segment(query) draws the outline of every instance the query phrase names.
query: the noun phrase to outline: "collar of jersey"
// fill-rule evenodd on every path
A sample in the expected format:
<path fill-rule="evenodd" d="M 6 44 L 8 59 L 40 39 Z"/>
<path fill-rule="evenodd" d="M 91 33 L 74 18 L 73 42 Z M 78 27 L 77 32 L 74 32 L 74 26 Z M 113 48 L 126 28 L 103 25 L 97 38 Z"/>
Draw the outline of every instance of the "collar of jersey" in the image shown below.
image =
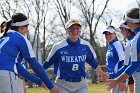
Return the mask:
<path fill-rule="evenodd" d="M 19 32 L 15 30 L 9 30 L 7 33 L 7 34 L 12 32 L 13 33 L 17 33 L 24 37 L 26 37 Z"/>
<path fill-rule="evenodd" d="M 116 37 L 115 39 L 114 39 L 110 42 L 108 43 L 111 44 L 117 41 Z"/>
<path fill-rule="evenodd" d="M 140 33 L 140 27 L 137 28 L 133 31 L 137 34 L 139 31 Z"/>
<path fill-rule="evenodd" d="M 78 38 L 79 39 L 75 42 L 72 42 L 68 37 L 66 40 L 70 46 L 71 45 L 76 46 L 80 44 L 80 39 Z"/>
<path fill-rule="evenodd" d="M 17 32 L 14 30 L 8 30 L 7 34 L 8 33 L 13 32 Z"/>

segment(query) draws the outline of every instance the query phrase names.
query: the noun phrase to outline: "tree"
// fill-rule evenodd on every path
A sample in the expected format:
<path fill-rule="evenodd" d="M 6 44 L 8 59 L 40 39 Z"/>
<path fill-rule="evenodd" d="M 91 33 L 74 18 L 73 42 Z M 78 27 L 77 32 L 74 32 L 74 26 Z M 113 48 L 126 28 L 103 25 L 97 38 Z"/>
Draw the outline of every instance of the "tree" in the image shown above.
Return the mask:
<path fill-rule="evenodd" d="M 140 0 L 136 0 L 137 3 L 139 8 L 140 8 Z"/>
<path fill-rule="evenodd" d="M 87 2 L 87 0 L 78 0 L 79 4 L 78 2 L 79 5 L 77 5 L 77 8 L 80 9 L 82 14 L 81 13 L 82 18 L 86 19 L 83 21 L 86 21 L 88 29 L 89 29 L 89 32 L 86 33 L 89 33 L 89 41 L 90 43 L 93 47 L 97 55 L 97 57 L 100 63 L 101 61 L 101 64 L 105 64 L 103 62 L 105 58 L 103 57 L 104 56 L 99 53 L 101 52 L 102 54 L 102 49 L 99 47 L 101 47 L 98 42 L 99 41 L 95 41 L 97 40 L 96 35 L 97 28 L 100 22 L 107 7 L 108 3 L 110 0 L 106 0 L 104 4 L 101 4 L 100 2 L 100 4 L 96 6 L 97 3 L 95 1 L 97 0 L 92 0 L 91 2 Z M 104 52 L 103 54 L 105 54 Z"/>
<path fill-rule="evenodd" d="M 71 13 L 70 15 L 71 9 L 71 0 L 53 0 L 53 2 L 55 6 L 61 21 L 64 28 L 65 28 L 65 24 L 70 18 Z"/>
<path fill-rule="evenodd" d="M 40 61 L 38 62 L 41 62 L 45 60 L 46 58 L 45 52 L 47 33 L 46 35 L 46 30 L 50 30 L 49 29 L 45 29 L 49 26 L 47 25 L 52 25 L 53 23 L 52 19 L 53 21 L 55 18 L 56 17 L 51 17 L 53 18 L 49 20 L 49 23 L 47 17 L 48 17 L 49 5 L 50 0 L 20 0 L 20 2 L 17 0 L 11 1 L 13 0 L 4 0 L 0 5 L 1 9 L 0 10 L 0 14 L 4 19 L 9 20 L 11 17 L 11 15 L 17 12 L 21 12 L 28 16 L 30 20 L 30 26 L 32 30 L 31 30 L 32 32 L 31 33 L 27 35 L 29 39 L 30 40 L 36 55 L 38 60 Z M 42 46 L 44 50 L 43 49 L 42 54 L 40 53 L 41 49 L 40 42 L 41 44 L 40 40 L 40 36 L 43 31 L 42 38 L 43 36 L 43 42 L 44 42 Z M 40 58 L 43 54 L 43 60 L 40 59 L 42 58 Z M 14 5 L 16 6 L 13 6 Z"/>

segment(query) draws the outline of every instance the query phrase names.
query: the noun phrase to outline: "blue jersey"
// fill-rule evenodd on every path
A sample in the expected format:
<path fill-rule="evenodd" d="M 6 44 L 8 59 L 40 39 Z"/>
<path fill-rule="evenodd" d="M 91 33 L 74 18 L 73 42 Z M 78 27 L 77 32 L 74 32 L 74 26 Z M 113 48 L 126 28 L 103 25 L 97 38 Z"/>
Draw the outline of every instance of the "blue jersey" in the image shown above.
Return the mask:
<path fill-rule="evenodd" d="M 125 52 L 123 53 L 125 53 L 124 66 L 121 67 L 117 72 L 111 73 L 110 74 L 110 78 L 115 78 L 121 75 L 127 67 L 131 64 L 130 55 L 131 41 L 134 37 L 136 35 L 134 34 L 132 35 L 131 35 L 127 37 L 128 41 L 128 43 L 125 47 Z"/>
<path fill-rule="evenodd" d="M 73 41 L 72 43 L 68 37 L 67 39 L 60 42 L 53 46 L 53 47 L 46 61 L 43 65 L 45 69 L 46 69 L 53 64 L 54 64 L 54 73 L 57 74 L 58 77 L 63 78 L 77 78 L 84 77 L 86 76 L 85 67 L 85 62 L 86 62 L 91 65 L 95 70 L 98 65 L 98 64 L 96 60 L 96 55 L 93 49 L 90 44 L 86 41 L 82 39 L 79 38 L 77 42 L 73 43 Z"/>
<path fill-rule="evenodd" d="M 33 50 L 29 41 L 27 38 L 18 32 L 13 30 L 11 30 L 7 32 L 7 36 L 1 39 L 0 40 L 0 70 L 6 70 L 11 71 L 17 73 L 17 67 L 18 69 L 22 69 L 20 68 L 22 67 L 18 68 L 20 65 L 19 63 L 19 66 L 15 65 L 19 62 L 18 60 L 20 53 L 22 57 L 26 59 L 34 71 L 43 81 L 48 87 L 50 89 L 54 86 L 53 84 L 46 75 L 44 70 L 42 66 L 40 65 L 35 57 Z M 24 71 L 23 68 L 22 71 Z M 23 73 L 25 72 L 20 72 Z"/>
<path fill-rule="evenodd" d="M 126 68 L 128 69 L 125 70 L 125 74 L 126 73 L 131 76 L 133 72 L 134 74 L 135 71 L 140 72 L 140 28 L 138 28 L 134 30 L 136 34 L 132 41 L 131 46 L 130 55 L 131 59 L 131 63 L 132 62 L 130 66 Z"/>
<path fill-rule="evenodd" d="M 32 50 L 31 51 L 31 46 L 28 44 L 30 44 L 28 40 L 22 35 L 19 33 L 15 31 L 12 30 L 7 33 L 7 37 L 2 38 L 0 41 L 0 69 L 2 70 L 6 70 L 10 71 L 17 72 L 16 67 L 16 63 L 18 62 L 17 59 L 21 51 L 23 57 L 27 58 L 31 58 L 35 57 L 35 56 Z"/>
<path fill-rule="evenodd" d="M 109 72 L 114 72 L 118 70 L 123 64 L 124 58 L 124 48 L 122 44 L 116 39 L 115 39 L 110 42 L 109 43 L 106 55 L 106 67 L 107 65 L 106 71 Z"/>

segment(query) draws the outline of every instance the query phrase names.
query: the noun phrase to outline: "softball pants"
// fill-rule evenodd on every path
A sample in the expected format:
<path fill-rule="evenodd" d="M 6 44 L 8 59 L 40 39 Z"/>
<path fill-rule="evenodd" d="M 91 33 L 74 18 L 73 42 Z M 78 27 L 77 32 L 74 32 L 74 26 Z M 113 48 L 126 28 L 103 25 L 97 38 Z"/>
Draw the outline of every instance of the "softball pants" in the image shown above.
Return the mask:
<path fill-rule="evenodd" d="M 4 70 L 0 70 L 0 93 L 21 93 L 19 92 L 18 83 L 18 78 L 15 74 L 15 73 L 10 71 Z"/>
<path fill-rule="evenodd" d="M 86 79 L 83 80 L 79 82 L 69 82 L 62 79 L 57 79 L 56 82 L 56 87 L 57 85 L 60 89 L 60 93 L 88 93 L 88 84 Z"/>
<path fill-rule="evenodd" d="M 133 76 L 134 82 L 134 93 L 140 93 L 140 72 L 136 72 L 131 76 Z"/>

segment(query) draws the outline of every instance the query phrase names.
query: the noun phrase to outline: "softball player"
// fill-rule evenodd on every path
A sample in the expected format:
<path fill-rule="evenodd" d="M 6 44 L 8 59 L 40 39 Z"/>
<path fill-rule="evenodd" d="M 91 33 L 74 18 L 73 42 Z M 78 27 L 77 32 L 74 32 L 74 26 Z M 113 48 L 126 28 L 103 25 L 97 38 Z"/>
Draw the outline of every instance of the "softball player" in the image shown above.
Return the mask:
<path fill-rule="evenodd" d="M 135 35 L 135 33 L 131 31 L 127 24 L 124 20 L 122 20 L 119 26 L 119 27 L 121 31 L 121 32 L 126 39 L 127 37 L 128 43 L 125 47 L 125 55 L 124 66 L 121 67 L 117 72 L 111 73 L 109 75 L 110 78 L 115 78 L 122 74 L 125 69 L 131 64 L 130 59 L 130 47 L 131 41 Z M 134 89 L 133 90 L 134 83 L 132 75 L 131 77 L 129 77 L 128 85 L 130 92 L 131 93 L 133 93 Z"/>
<path fill-rule="evenodd" d="M 130 59 L 130 52 L 129 54 L 130 50 L 131 40 L 134 38 L 135 34 L 135 33 L 131 31 L 127 24 L 127 21 L 126 23 L 123 19 L 119 27 L 121 31 L 121 32 L 126 39 L 127 37 L 128 43 L 125 47 L 125 57 L 124 64 L 126 67 L 131 64 Z M 130 76 L 128 80 L 128 87 L 126 90 L 126 93 L 127 93 L 128 88 L 129 88 L 130 93 L 134 93 L 134 81 L 132 76 Z"/>
<path fill-rule="evenodd" d="M 140 88 L 140 82 L 139 84 L 140 80 L 140 21 L 139 17 L 140 15 L 140 11 L 139 13 L 140 9 L 138 8 L 132 8 L 131 10 L 127 11 L 126 16 L 125 14 L 124 19 L 127 23 L 127 24 L 131 30 L 131 31 L 135 32 L 136 35 L 134 37 L 131 43 L 130 54 L 131 59 L 131 63 L 130 66 L 128 66 L 124 72 L 116 79 L 113 80 L 113 79 L 108 80 L 108 87 L 109 85 L 108 90 L 109 90 L 116 87 L 118 83 L 119 84 L 122 81 L 126 79 L 130 76 L 132 75 L 134 79 L 134 93 L 139 93 L 140 91 L 139 92 Z"/>
<path fill-rule="evenodd" d="M 124 48 L 123 46 L 118 40 L 115 33 L 116 31 L 115 27 L 113 26 L 109 26 L 103 31 L 103 35 L 104 34 L 106 39 L 108 43 L 108 47 L 106 55 L 106 71 L 109 73 L 113 73 L 117 71 L 119 71 L 117 70 L 123 66 L 124 58 Z M 111 90 L 111 93 L 124 93 L 124 91 L 122 92 L 121 86 L 125 84 L 123 83 L 120 84 L 120 85 L 115 88 L 116 89 Z"/>
<path fill-rule="evenodd" d="M 50 81 L 48 77 L 45 73 L 45 71 L 41 65 L 38 62 L 33 52 L 31 45 L 26 37 L 23 35 L 22 34 L 26 33 L 28 30 L 29 21 L 25 15 L 21 13 L 17 13 L 12 16 L 12 20 L 2 24 L 4 27 L 5 28 L 1 28 L 1 32 L 3 32 L 3 34 L 0 40 L 0 93 L 19 93 L 19 89 L 17 88 L 18 84 L 18 78 L 16 74 L 17 73 L 18 73 L 25 77 L 31 78 L 33 78 L 28 76 L 31 75 L 26 73 L 30 73 L 26 71 L 20 63 L 19 65 L 20 60 L 19 62 L 20 56 L 22 59 L 22 57 L 26 59 L 34 71 L 42 80 L 41 82 L 44 87 L 45 89 L 45 87 L 42 82 L 43 81 L 50 90 L 51 93 L 58 93 L 58 88 L 54 86 L 54 84 Z M 10 28 L 11 30 L 8 29 Z"/>
<path fill-rule="evenodd" d="M 98 64 L 96 59 L 96 55 L 92 47 L 88 42 L 84 40 L 79 37 L 81 32 L 81 25 L 79 21 L 80 20 L 72 19 L 73 20 L 69 20 L 66 24 L 66 32 L 68 35 L 68 37 L 60 42 L 54 45 L 46 61 L 43 65 L 46 70 L 49 67 L 53 64 L 54 64 L 54 72 L 57 76 L 56 85 L 57 86 L 60 88 L 60 93 L 88 93 L 87 82 L 86 78 L 85 66 L 85 62 L 86 62 L 93 67 L 96 71 L 98 73 L 102 76 L 106 74 L 101 70 L 101 69 Z"/>

